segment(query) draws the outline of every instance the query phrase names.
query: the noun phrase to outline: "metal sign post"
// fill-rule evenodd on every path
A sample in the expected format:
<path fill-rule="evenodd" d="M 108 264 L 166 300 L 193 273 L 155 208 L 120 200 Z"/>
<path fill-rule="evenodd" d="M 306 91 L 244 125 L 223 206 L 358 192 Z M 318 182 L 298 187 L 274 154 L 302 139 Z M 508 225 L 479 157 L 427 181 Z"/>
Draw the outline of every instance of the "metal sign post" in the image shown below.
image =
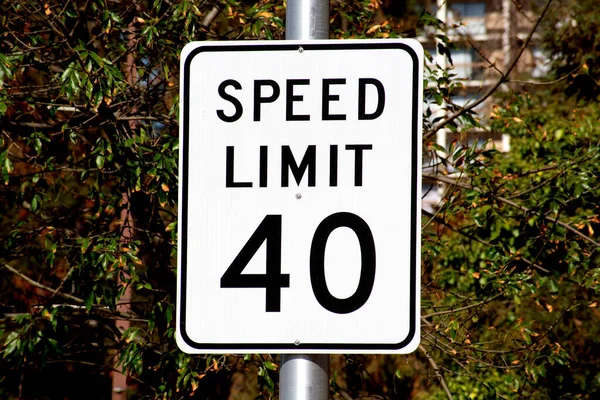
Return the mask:
<path fill-rule="evenodd" d="M 280 400 L 327 400 L 329 396 L 329 372 L 330 358 L 329 354 L 281 354 L 280 381 Z M 286 40 L 304 40 L 329 39 L 329 0 L 288 0 L 286 12 Z"/>
<path fill-rule="evenodd" d="M 286 11 L 286 40 L 304 40 L 329 39 L 329 0 L 288 0 Z"/>

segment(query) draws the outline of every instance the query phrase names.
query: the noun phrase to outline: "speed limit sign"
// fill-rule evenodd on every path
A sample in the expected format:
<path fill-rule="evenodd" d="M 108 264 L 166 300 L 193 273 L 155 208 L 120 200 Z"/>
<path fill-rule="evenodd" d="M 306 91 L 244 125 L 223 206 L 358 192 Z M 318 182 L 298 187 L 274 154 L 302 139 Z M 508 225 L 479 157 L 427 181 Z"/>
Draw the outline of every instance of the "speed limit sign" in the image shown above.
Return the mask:
<path fill-rule="evenodd" d="M 177 340 L 180 349 L 190 353 L 258 352 L 281 353 L 409 353 L 419 344 L 421 112 L 423 48 L 414 40 L 348 41 L 191 43 L 183 49 L 181 58 L 179 226 Z"/>

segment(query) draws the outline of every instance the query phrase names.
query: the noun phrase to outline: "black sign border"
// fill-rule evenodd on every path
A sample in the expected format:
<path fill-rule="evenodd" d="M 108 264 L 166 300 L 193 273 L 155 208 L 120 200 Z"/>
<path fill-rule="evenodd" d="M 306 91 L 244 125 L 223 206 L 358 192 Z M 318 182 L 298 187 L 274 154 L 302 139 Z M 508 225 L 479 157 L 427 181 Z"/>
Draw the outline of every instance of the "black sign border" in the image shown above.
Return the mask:
<path fill-rule="evenodd" d="M 417 254 L 420 250 L 417 246 L 421 232 L 417 232 L 420 201 L 417 197 L 419 181 L 418 167 L 419 163 L 418 145 L 420 124 L 419 113 L 419 92 L 420 86 L 419 75 L 419 58 L 413 48 L 406 44 L 392 41 L 374 41 L 365 40 L 364 43 L 337 41 L 326 43 L 295 42 L 276 44 L 266 44 L 202 45 L 192 50 L 186 57 L 183 64 L 183 125 L 182 160 L 180 160 L 180 185 L 182 185 L 182 196 L 180 208 L 180 227 L 179 248 L 181 265 L 179 265 L 180 295 L 176 302 L 179 307 L 179 334 L 183 341 L 192 348 L 198 350 L 198 354 L 207 354 L 231 350 L 265 350 L 284 353 L 288 350 L 306 353 L 328 350 L 339 352 L 352 352 L 357 353 L 363 350 L 373 352 L 379 350 L 383 353 L 388 351 L 396 353 L 411 343 L 417 333 L 417 298 L 419 294 L 416 286 L 417 272 Z M 196 55 L 205 52 L 225 52 L 298 51 L 300 47 L 307 51 L 360 50 L 396 49 L 406 51 L 412 59 L 413 94 L 412 113 L 412 133 L 411 204 L 410 305 L 410 325 L 407 337 L 399 343 L 272 343 L 199 343 L 192 340 L 186 332 L 187 257 L 188 179 L 189 156 L 188 152 L 189 130 L 190 70 L 192 61 Z"/>

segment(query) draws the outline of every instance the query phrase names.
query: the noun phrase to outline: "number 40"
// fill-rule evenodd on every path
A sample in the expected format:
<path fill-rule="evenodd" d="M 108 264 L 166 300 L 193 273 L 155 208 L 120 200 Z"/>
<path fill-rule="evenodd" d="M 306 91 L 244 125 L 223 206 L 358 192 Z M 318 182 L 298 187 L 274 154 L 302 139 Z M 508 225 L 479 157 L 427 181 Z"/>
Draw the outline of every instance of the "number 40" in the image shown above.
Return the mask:
<path fill-rule="evenodd" d="M 333 313 L 344 314 L 354 312 L 366 303 L 372 291 L 375 279 L 376 261 L 375 247 L 372 233 L 367 223 L 357 215 L 345 212 L 339 212 L 326 217 L 318 226 L 313 237 L 310 252 L 310 274 L 312 290 L 318 302 L 326 309 Z M 266 288 L 266 312 L 279 312 L 281 307 L 281 289 L 290 287 L 290 274 L 281 274 L 281 245 L 282 215 L 267 215 L 260 224 L 243 247 L 221 278 L 220 284 L 221 288 Z M 361 269 L 358 287 L 350 297 L 342 299 L 336 297 L 331 294 L 327 286 L 325 276 L 325 249 L 330 234 L 336 229 L 342 227 L 348 227 L 357 235 L 361 252 Z M 266 274 L 241 274 L 248 263 L 266 240 Z"/>

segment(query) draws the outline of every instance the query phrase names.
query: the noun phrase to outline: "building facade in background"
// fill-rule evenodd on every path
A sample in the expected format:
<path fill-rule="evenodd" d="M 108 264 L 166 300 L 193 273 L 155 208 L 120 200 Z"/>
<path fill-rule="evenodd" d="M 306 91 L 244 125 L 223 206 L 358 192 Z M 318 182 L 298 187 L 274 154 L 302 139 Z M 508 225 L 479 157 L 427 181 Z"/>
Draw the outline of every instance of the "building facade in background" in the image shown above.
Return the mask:
<path fill-rule="evenodd" d="M 445 22 L 448 28 L 446 33 L 454 45 L 450 50 L 450 56 L 440 53 L 435 39 L 427 31 L 417 37 L 439 65 L 452 68 L 452 73 L 461 80 L 463 88 L 454 99 L 457 105 L 465 105 L 484 93 L 501 78 L 501 73 L 507 70 L 532 30 L 539 13 L 534 0 L 460 0 L 421 0 L 418 7 L 424 8 L 439 19 Z M 544 77 L 548 70 L 545 57 L 537 44 L 539 35 L 534 34 L 530 43 L 521 56 L 510 76 L 510 81 L 504 85 L 510 85 L 512 81 L 530 80 Z M 485 104 L 477 109 L 485 114 L 487 110 Z M 501 138 L 493 138 L 496 142 Z"/>
<path fill-rule="evenodd" d="M 424 30 L 416 37 L 432 57 L 432 62 L 448 69 L 462 85 L 452 100 L 455 106 L 467 106 L 485 94 L 510 69 L 514 59 L 529 36 L 539 14 L 534 0 L 418 0 L 414 10 L 420 13 L 425 10 L 446 24 L 446 36 L 450 39 L 451 45 L 447 50 L 435 36 L 438 32 Z M 539 35 L 535 33 L 510 74 L 510 79 L 500 87 L 500 92 L 508 86 L 544 77 L 548 71 L 546 59 L 538 46 Z M 508 135 L 502 135 L 486 129 L 470 129 L 461 133 L 460 139 L 471 145 L 491 140 L 490 145 L 501 151 L 510 151 L 510 139 Z M 425 196 L 423 200 L 425 208 L 435 209 L 441 200 L 444 188 L 435 188 L 432 183 L 424 180 L 423 192 Z M 454 140 L 459 139 L 458 134 L 441 129 L 436 136 L 436 143 L 444 148 Z M 492 112 L 490 101 L 478 105 L 475 109 L 481 119 L 484 127 Z M 433 157 L 429 162 L 431 169 L 445 168 L 440 158 Z M 433 118 L 445 116 L 445 104 L 433 112 Z M 446 174 L 454 172 L 446 169 Z"/>

